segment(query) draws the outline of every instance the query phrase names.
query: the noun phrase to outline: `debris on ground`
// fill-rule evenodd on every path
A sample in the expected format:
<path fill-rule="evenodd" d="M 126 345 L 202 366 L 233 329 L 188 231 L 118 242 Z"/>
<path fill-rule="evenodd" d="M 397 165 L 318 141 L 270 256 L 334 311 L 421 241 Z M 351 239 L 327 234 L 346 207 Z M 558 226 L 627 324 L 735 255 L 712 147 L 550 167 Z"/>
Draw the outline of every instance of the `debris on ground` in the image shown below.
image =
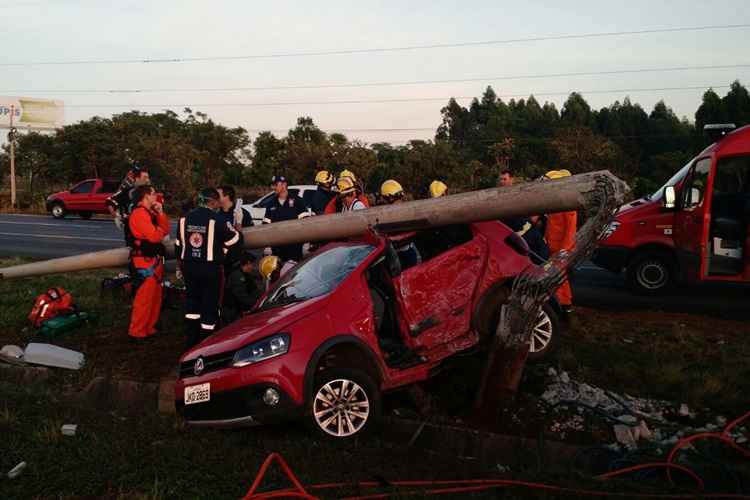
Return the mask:
<path fill-rule="evenodd" d="M 77 425 L 75 424 L 64 424 L 61 428 L 61 433 L 66 436 L 75 436 L 77 429 Z"/>
<path fill-rule="evenodd" d="M 13 345 L 4 345 L 0 350 L 0 360 L 10 364 L 17 365 L 24 365 L 24 352 L 19 346 Z"/>
<path fill-rule="evenodd" d="M 37 343 L 29 343 L 24 352 L 24 360 L 28 363 L 47 366 L 78 370 L 84 365 L 84 355 L 79 352 L 63 348 L 49 344 Z"/>
<path fill-rule="evenodd" d="M 701 410 L 700 415 L 685 403 L 678 404 L 664 400 L 637 398 L 627 394 L 621 395 L 614 392 L 574 380 L 564 371 L 558 374 L 554 367 L 546 371 L 550 382 L 540 399 L 547 407 L 548 411 L 557 412 L 557 418 L 548 429 L 564 439 L 566 431 L 578 431 L 588 428 L 588 420 L 599 417 L 609 423 L 614 441 L 610 446 L 632 450 L 637 449 L 640 442 L 667 448 L 677 443 L 682 437 L 698 433 L 715 432 L 721 431 L 727 424 L 727 418 L 721 415 L 712 416 L 709 410 Z M 746 443 L 748 439 L 746 427 L 733 428 L 729 436 L 738 444 Z M 568 412 L 562 412 L 564 407 Z"/>
<path fill-rule="evenodd" d="M 19 476 L 27 466 L 26 462 L 21 462 L 17 465 L 6 474 L 9 479 L 13 479 Z"/>

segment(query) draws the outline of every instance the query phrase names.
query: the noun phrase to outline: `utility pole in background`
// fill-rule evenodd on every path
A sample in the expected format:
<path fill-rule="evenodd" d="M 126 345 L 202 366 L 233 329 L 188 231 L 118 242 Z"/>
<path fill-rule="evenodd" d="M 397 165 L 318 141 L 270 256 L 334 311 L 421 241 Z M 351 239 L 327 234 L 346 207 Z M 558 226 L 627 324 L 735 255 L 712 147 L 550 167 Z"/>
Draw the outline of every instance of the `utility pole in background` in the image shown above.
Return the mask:
<path fill-rule="evenodd" d="M 10 130 L 8 136 L 10 144 L 10 171 L 11 193 L 11 207 L 16 209 L 16 189 L 15 166 L 15 130 L 13 126 L 13 121 L 15 110 L 15 105 L 10 105 Z"/>

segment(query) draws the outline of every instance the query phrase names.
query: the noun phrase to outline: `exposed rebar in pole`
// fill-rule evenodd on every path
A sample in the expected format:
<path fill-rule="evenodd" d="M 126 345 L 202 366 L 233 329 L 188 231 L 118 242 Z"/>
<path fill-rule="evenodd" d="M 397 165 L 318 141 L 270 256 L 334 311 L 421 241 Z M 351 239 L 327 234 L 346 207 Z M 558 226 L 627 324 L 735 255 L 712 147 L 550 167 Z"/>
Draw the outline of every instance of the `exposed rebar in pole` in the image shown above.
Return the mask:
<path fill-rule="evenodd" d="M 10 131 L 8 135 L 10 144 L 10 171 L 11 193 L 11 204 L 12 208 L 16 208 L 16 189 L 15 166 L 15 131 L 13 125 L 13 121 L 15 110 L 15 106 L 11 103 L 10 110 Z"/>

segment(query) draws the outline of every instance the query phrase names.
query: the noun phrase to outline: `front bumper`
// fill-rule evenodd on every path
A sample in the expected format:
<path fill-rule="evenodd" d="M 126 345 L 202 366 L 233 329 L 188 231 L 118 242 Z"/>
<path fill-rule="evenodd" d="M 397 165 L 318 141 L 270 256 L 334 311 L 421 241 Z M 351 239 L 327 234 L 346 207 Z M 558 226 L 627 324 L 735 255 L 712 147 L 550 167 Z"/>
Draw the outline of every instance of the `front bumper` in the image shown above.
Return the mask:
<path fill-rule="evenodd" d="M 235 389 L 212 393 L 210 401 L 188 405 L 184 405 L 184 400 L 175 401 L 177 409 L 190 426 L 217 427 L 234 427 L 260 425 L 282 421 L 300 416 L 303 412 L 303 408 L 294 402 L 291 397 L 278 386 L 271 384 L 257 384 Z M 279 392 L 280 398 L 278 404 L 270 406 L 263 402 L 263 393 L 269 388 L 274 388 Z"/>
<path fill-rule="evenodd" d="M 622 269 L 626 267 L 630 256 L 631 250 L 625 247 L 613 246 L 598 246 L 594 252 L 591 259 L 593 263 L 602 268 L 618 274 Z"/>

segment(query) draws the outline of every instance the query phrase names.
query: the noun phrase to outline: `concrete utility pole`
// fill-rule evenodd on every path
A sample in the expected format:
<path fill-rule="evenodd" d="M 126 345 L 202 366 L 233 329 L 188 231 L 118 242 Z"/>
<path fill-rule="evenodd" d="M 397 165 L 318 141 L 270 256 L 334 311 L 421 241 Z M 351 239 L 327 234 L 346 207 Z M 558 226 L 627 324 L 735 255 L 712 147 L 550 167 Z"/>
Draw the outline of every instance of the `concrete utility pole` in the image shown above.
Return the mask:
<path fill-rule="evenodd" d="M 244 245 L 248 249 L 299 243 L 338 240 L 362 235 L 371 229 L 383 233 L 395 233 L 448 225 L 500 219 L 529 215 L 577 210 L 590 206 L 592 198 L 597 195 L 599 183 L 605 178 L 614 188 L 616 202 L 621 203 L 627 190 L 625 183 L 607 171 L 599 171 L 542 183 L 536 182 L 469 192 L 429 199 L 375 207 L 365 210 L 310 217 L 243 229 Z M 0 269 L 0 277 L 5 279 L 84 270 L 98 268 L 123 266 L 128 262 L 129 251 L 126 247 L 16 266 Z M 172 240 L 166 242 L 168 257 L 174 257 L 174 245 Z"/>
<path fill-rule="evenodd" d="M 8 136 L 10 144 L 10 171 L 11 193 L 11 206 L 16 209 L 16 187 L 15 164 L 15 130 L 13 126 L 13 122 L 15 110 L 15 105 L 10 105 L 10 130 Z"/>

